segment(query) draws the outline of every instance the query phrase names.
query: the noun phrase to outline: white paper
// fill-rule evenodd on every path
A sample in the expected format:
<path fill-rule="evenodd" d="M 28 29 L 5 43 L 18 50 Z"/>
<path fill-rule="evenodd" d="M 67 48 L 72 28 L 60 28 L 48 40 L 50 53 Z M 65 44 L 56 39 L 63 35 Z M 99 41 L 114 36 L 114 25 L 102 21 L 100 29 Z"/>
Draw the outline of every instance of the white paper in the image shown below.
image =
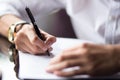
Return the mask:
<path fill-rule="evenodd" d="M 22 79 L 26 78 L 31 79 L 69 79 L 64 77 L 59 77 L 50 73 L 47 73 L 45 69 L 46 69 L 47 65 L 48 65 L 50 60 L 52 57 L 46 56 L 39 56 L 33 55 L 26 53 L 20 52 L 19 50 L 19 65 L 20 63 L 19 70 L 19 77 Z M 60 52 L 65 49 L 68 48 L 78 45 L 85 42 L 89 42 L 87 41 L 77 39 L 65 38 L 57 38 L 57 42 L 54 44 L 53 45 L 53 51 L 51 52 L 54 56 L 59 55 Z M 72 78 L 80 77 L 84 78 L 85 77 L 89 77 L 85 75 L 81 75 L 79 76 L 75 76 Z M 78 68 L 76 67 L 72 68 L 68 69 L 71 70 Z"/>

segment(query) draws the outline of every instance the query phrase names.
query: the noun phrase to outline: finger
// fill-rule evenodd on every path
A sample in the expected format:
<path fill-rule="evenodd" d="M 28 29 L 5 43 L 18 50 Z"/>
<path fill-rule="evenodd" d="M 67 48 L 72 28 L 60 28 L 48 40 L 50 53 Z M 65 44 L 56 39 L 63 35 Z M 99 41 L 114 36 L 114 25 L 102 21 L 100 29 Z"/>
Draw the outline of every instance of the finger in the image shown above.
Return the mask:
<path fill-rule="evenodd" d="M 34 33 L 33 28 L 29 28 L 25 30 L 27 32 L 25 33 L 23 32 L 24 30 L 19 31 L 16 35 L 15 40 L 15 44 L 17 44 L 19 49 L 20 46 L 22 49 L 23 45 L 21 44 L 24 44 L 24 47 L 27 51 L 28 52 L 33 53 L 31 54 L 41 53 L 45 52 L 47 49 L 48 48 L 44 49 L 43 49 L 41 45 L 39 45 L 39 43 L 43 43 L 43 41 L 38 40 L 40 39 L 36 36 L 38 35 L 34 35 L 36 34 Z M 24 40 L 21 40 L 22 37 Z M 39 41 L 41 42 L 37 42 L 38 41 Z M 27 27 L 29 27 L 28 25 Z M 37 43 L 36 45 L 36 41 Z M 28 32 L 28 30 L 29 30 L 29 31 Z M 30 34 L 32 35 L 29 35 Z M 44 43 L 44 45 L 45 45 L 45 44 Z M 28 49 L 26 49 L 26 48 L 27 48 Z M 28 51 L 28 50 L 29 50 L 30 51 Z"/>
<path fill-rule="evenodd" d="M 34 31 L 29 31 L 28 33 L 28 37 L 27 35 L 28 39 L 32 45 L 36 45 L 45 51 L 47 50 L 47 46 L 45 45 L 44 41 L 43 41 L 38 37 Z M 32 35 L 29 35 L 30 34 Z"/>
<path fill-rule="evenodd" d="M 18 49 L 18 46 L 16 49 L 25 53 L 29 52 L 25 49 L 26 48 L 20 47 Z"/>
<path fill-rule="evenodd" d="M 28 53 L 33 54 L 30 52 L 32 52 L 30 48 L 27 47 L 23 49 L 23 47 L 19 47 L 23 50 L 19 50 L 25 53 Z"/>
<path fill-rule="evenodd" d="M 26 44 L 26 47 L 27 45 L 30 50 L 29 52 L 32 54 L 44 54 L 45 52 L 45 50 L 41 49 L 38 45 L 32 44 L 31 45 L 30 41 L 26 41 L 28 42 L 24 44 Z"/>
<path fill-rule="evenodd" d="M 42 32 L 42 33 L 44 36 L 46 40 L 46 42 L 45 42 L 48 47 L 50 47 L 55 41 L 56 43 L 56 37 L 47 33 L 43 31 Z"/>
<path fill-rule="evenodd" d="M 64 51 L 73 51 L 81 49 L 88 46 L 88 43 L 81 43 L 77 45 L 67 49 Z"/>
<path fill-rule="evenodd" d="M 17 38 L 16 43 L 17 45 L 18 43 L 19 48 L 20 48 L 24 47 L 24 51 L 25 50 L 30 53 L 33 54 L 39 54 L 44 52 L 46 52 L 42 50 L 44 49 L 42 49 L 35 44 L 33 44 L 31 43 L 26 35 L 21 34 L 21 37 L 25 39 L 24 40 L 23 42 L 22 40 Z"/>
<path fill-rule="evenodd" d="M 24 42 L 26 41 L 26 40 L 25 36 L 21 33 L 17 34 L 17 35 L 14 40 L 16 48 L 16 49 L 24 52 L 28 52 L 28 50 L 30 50 L 25 44 Z M 24 38 L 24 40 L 23 42 L 20 38 L 22 38 L 20 37 Z"/>
<path fill-rule="evenodd" d="M 51 47 L 47 50 L 50 52 L 54 49 Z"/>
<path fill-rule="evenodd" d="M 60 63 L 54 64 L 49 65 L 46 70 L 48 71 L 46 72 L 52 72 L 60 70 L 67 68 L 78 66 L 82 66 L 86 65 L 86 62 L 87 61 L 78 59 L 74 60 L 75 59 L 66 61 Z"/>
<path fill-rule="evenodd" d="M 83 75 L 87 74 L 85 69 L 80 68 L 79 70 L 74 70 L 66 72 L 64 71 L 55 71 L 54 74 L 58 76 L 65 77 L 69 77 L 79 75 Z"/>
<path fill-rule="evenodd" d="M 57 42 L 56 41 L 56 38 L 52 36 L 50 36 L 46 39 L 46 43 L 45 41 L 47 47 L 51 47 L 53 43 Z"/>
<path fill-rule="evenodd" d="M 80 54 L 84 51 L 80 50 L 79 51 L 77 50 L 73 51 L 64 51 L 59 55 L 58 55 L 52 59 L 51 58 L 50 64 L 53 64 L 61 62 L 66 60 L 73 59 L 82 58 L 80 59 L 84 58 L 82 54 Z"/>
<path fill-rule="evenodd" d="M 32 52 L 30 48 L 25 45 L 24 43 L 20 43 L 20 45 L 17 45 L 16 43 L 16 49 L 21 51 L 24 52 Z M 18 42 L 20 42 L 19 40 Z"/>

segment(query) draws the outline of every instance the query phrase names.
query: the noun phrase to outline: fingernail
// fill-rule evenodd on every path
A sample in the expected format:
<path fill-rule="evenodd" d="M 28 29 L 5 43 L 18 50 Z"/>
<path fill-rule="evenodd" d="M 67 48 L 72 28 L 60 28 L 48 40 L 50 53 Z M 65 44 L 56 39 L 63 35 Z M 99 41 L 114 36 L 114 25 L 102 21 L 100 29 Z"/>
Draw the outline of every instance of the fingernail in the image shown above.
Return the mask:
<path fill-rule="evenodd" d="M 51 67 L 48 66 L 46 69 L 47 72 L 52 73 L 52 71 Z"/>
<path fill-rule="evenodd" d="M 54 63 L 54 59 L 51 59 L 50 63 L 49 61 L 49 65 L 53 64 Z"/>

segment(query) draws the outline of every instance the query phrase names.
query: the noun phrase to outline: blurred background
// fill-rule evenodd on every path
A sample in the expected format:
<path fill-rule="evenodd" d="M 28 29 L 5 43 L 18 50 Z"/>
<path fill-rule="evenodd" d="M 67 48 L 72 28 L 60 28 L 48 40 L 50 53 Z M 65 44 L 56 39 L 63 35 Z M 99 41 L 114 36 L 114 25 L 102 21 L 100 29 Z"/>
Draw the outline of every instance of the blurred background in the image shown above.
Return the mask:
<path fill-rule="evenodd" d="M 40 28 L 49 33 L 55 36 L 60 37 L 75 38 L 76 38 L 75 34 L 72 27 L 72 24 L 71 24 L 69 16 L 66 14 L 65 10 L 61 10 L 56 13 L 43 17 L 40 19 L 36 20 L 37 24 L 41 27 Z"/>

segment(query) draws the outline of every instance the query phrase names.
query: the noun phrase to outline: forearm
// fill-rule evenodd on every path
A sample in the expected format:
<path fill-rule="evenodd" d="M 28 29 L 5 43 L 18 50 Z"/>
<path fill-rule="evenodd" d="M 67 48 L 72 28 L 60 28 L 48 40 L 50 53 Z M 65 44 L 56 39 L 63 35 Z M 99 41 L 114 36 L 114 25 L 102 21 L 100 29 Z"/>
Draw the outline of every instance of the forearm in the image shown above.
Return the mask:
<path fill-rule="evenodd" d="M 5 15 L 1 17 L 0 20 L 0 34 L 6 37 L 8 36 L 8 30 L 10 26 L 14 23 L 19 22 L 17 21 L 21 21 L 21 19 L 13 15 Z"/>

